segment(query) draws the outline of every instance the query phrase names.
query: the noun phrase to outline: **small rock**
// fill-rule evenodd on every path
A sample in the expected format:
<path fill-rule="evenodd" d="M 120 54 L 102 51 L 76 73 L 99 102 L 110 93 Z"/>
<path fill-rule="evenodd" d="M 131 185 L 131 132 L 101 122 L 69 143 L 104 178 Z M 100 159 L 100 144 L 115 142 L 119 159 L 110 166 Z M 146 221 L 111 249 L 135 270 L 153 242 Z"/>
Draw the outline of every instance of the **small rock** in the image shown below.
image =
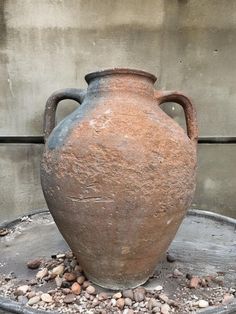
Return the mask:
<path fill-rule="evenodd" d="M 116 300 L 112 298 L 110 302 L 111 307 L 112 306 L 116 306 Z"/>
<path fill-rule="evenodd" d="M 157 297 L 160 299 L 160 300 L 166 303 L 168 303 L 169 299 L 166 294 L 162 293 Z"/>
<path fill-rule="evenodd" d="M 118 292 L 114 294 L 113 297 L 114 299 L 118 299 L 122 297 L 122 293 L 120 292 Z"/>
<path fill-rule="evenodd" d="M 201 281 L 201 279 L 199 277 L 195 276 L 193 276 L 190 280 L 189 284 L 189 288 L 193 289 L 192 288 L 196 289 L 199 285 Z"/>
<path fill-rule="evenodd" d="M 183 276 L 183 273 L 181 272 L 177 269 L 175 269 L 173 273 L 173 274 L 174 277 L 178 277 Z"/>
<path fill-rule="evenodd" d="M 64 288 L 63 290 L 62 288 L 62 292 L 67 295 L 68 294 L 72 293 L 70 292 L 72 291 L 68 288 Z"/>
<path fill-rule="evenodd" d="M 0 237 L 6 236 L 9 232 L 9 230 L 5 228 L 1 228 L 0 231 Z"/>
<path fill-rule="evenodd" d="M 124 290 L 122 293 L 124 298 L 130 298 L 132 301 L 134 299 L 134 295 L 132 290 L 130 289 L 128 290 Z"/>
<path fill-rule="evenodd" d="M 94 287 L 90 285 L 86 288 L 86 292 L 89 294 L 95 294 L 95 290 L 96 291 Z"/>
<path fill-rule="evenodd" d="M 76 296 L 73 294 L 67 294 L 63 300 L 63 302 L 68 304 L 74 302 L 76 300 Z"/>
<path fill-rule="evenodd" d="M 67 256 L 65 254 L 61 253 L 62 254 L 57 254 L 56 257 L 58 259 L 63 259 Z"/>
<path fill-rule="evenodd" d="M 140 302 L 144 300 L 145 298 L 146 292 L 145 288 L 141 287 L 137 287 L 139 288 L 134 289 L 134 299 L 136 302 Z"/>
<path fill-rule="evenodd" d="M 46 276 L 48 275 L 48 269 L 46 268 L 41 269 L 43 270 L 38 271 L 38 273 L 36 275 L 36 279 L 41 280 Z"/>
<path fill-rule="evenodd" d="M 29 299 L 25 296 L 21 295 L 20 296 L 19 295 L 17 299 L 19 303 L 24 305 L 27 304 L 28 300 Z"/>
<path fill-rule="evenodd" d="M 130 308 L 132 305 L 132 300 L 129 298 L 125 298 L 124 301 L 125 305 L 129 306 Z"/>
<path fill-rule="evenodd" d="M 116 300 L 116 306 L 120 309 L 122 310 L 124 308 L 125 302 L 123 298 L 120 298 Z"/>
<path fill-rule="evenodd" d="M 152 309 L 152 313 L 160 313 L 160 308 L 159 307 L 155 307 Z"/>
<path fill-rule="evenodd" d="M 85 279 L 85 277 L 84 276 L 80 276 L 77 278 L 77 282 L 81 285 L 84 283 Z"/>
<path fill-rule="evenodd" d="M 76 265 L 74 269 L 74 271 L 78 273 L 82 273 L 83 271 L 82 267 L 80 265 Z"/>
<path fill-rule="evenodd" d="M 47 303 L 51 303 L 53 300 L 51 295 L 47 293 L 43 293 L 41 296 L 41 300 Z"/>
<path fill-rule="evenodd" d="M 186 276 L 187 279 L 190 280 L 191 280 L 193 276 L 191 274 L 187 273 Z"/>
<path fill-rule="evenodd" d="M 65 273 L 64 273 L 63 277 L 65 281 L 71 282 L 76 280 L 77 276 L 75 273 L 71 272 L 67 272 Z"/>
<path fill-rule="evenodd" d="M 198 303 L 198 307 L 201 308 L 205 308 L 209 306 L 209 305 L 208 301 L 203 300 L 199 300 Z"/>
<path fill-rule="evenodd" d="M 90 284 L 90 282 L 88 281 L 84 281 L 82 286 L 85 290 Z"/>
<path fill-rule="evenodd" d="M 176 261 L 175 257 L 172 255 L 168 253 L 167 254 L 166 258 L 169 263 L 172 263 Z"/>
<path fill-rule="evenodd" d="M 30 291 L 27 295 L 28 299 L 32 298 L 33 297 L 36 295 L 35 291 Z"/>
<path fill-rule="evenodd" d="M 150 312 L 153 308 L 157 307 L 160 308 L 162 304 L 155 299 L 156 298 L 151 298 L 148 302 L 147 307 Z"/>
<path fill-rule="evenodd" d="M 63 280 L 62 278 L 57 275 L 55 278 L 55 282 L 57 287 L 60 288 L 62 286 Z"/>
<path fill-rule="evenodd" d="M 170 306 L 169 305 L 165 303 L 165 305 L 164 303 L 161 307 L 161 313 L 164 314 L 169 314 L 170 310 Z"/>
<path fill-rule="evenodd" d="M 62 288 L 67 289 L 65 288 L 70 288 L 71 286 L 71 282 L 63 281 L 61 287 Z"/>
<path fill-rule="evenodd" d="M 79 295 L 81 292 L 81 288 L 80 284 L 79 284 L 76 282 L 75 281 L 71 287 L 71 291 L 76 295 Z"/>
<path fill-rule="evenodd" d="M 134 311 L 131 309 L 125 309 L 123 312 L 123 314 L 134 314 Z"/>
<path fill-rule="evenodd" d="M 92 306 L 93 308 L 99 305 L 99 300 L 96 298 L 94 298 L 92 302 Z"/>
<path fill-rule="evenodd" d="M 160 285 L 157 286 L 153 288 L 155 289 L 152 290 L 159 291 L 163 290 L 163 287 Z"/>
<path fill-rule="evenodd" d="M 30 287 L 27 285 L 21 285 L 23 286 L 19 286 L 16 290 L 15 295 L 20 296 L 20 295 L 24 295 L 28 292 L 26 291 L 29 291 Z"/>
<path fill-rule="evenodd" d="M 69 252 L 64 253 L 66 254 L 66 258 L 71 259 L 73 258 L 73 254 L 70 250 Z"/>
<path fill-rule="evenodd" d="M 61 276 L 63 274 L 64 270 L 64 266 L 65 265 L 61 264 L 57 266 L 52 269 L 51 273 L 57 276 Z"/>
<path fill-rule="evenodd" d="M 37 296 L 33 297 L 30 299 L 29 300 L 27 304 L 31 306 L 37 303 L 41 300 L 40 296 L 36 295 Z"/>
<path fill-rule="evenodd" d="M 27 263 L 27 267 L 30 269 L 35 269 L 39 268 L 39 267 L 41 264 L 41 259 L 36 259 L 32 260 Z"/>
<path fill-rule="evenodd" d="M 103 292 L 102 292 L 98 294 L 98 300 L 101 301 L 109 299 L 108 298 L 108 297 L 107 293 Z"/>
<path fill-rule="evenodd" d="M 227 305 L 233 302 L 234 300 L 234 295 L 230 294 L 225 294 L 223 298 L 222 303 L 223 305 Z"/>
<path fill-rule="evenodd" d="M 224 282 L 224 276 L 215 276 L 217 277 L 213 278 L 213 281 L 219 285 L 223 286 Z"/>

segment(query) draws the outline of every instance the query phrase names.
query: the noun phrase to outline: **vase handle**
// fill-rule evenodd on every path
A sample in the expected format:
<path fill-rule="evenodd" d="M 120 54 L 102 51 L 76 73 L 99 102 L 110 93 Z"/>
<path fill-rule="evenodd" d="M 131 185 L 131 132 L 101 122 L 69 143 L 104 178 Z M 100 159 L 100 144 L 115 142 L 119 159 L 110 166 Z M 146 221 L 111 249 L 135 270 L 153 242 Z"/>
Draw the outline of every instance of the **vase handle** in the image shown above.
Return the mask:
<path fill-rule="evenodd" d="M 45 143 L 48 138 L 52 130 L 54 129 L 55 125 L 56 110 L 59 102 L 63 100 L 68 99 L 74 100 L 81 104 L 85 96 L 86 92 L 85 90 L 72 88 L 65 88 L 67 89 L 62 89 L 55 92 L 49 97 L 46 103 L 46 105 L 44 113 L 44 121 L 43 125 L 44 139 Z"/>
<path fill-rule="evenodd" d="M 158 101 L 158 105 L 160 105 L 166 102 L 175 102 L 182 106 L 183 110 L 184 110 L 186 122 L 188 136 L 192 142 L 197 142 L 198 136 L 197 117 L 196 110 L 190 99 L 181 93 L 176 91 L 155 91 L 154 95 L 156 100 Z"/>

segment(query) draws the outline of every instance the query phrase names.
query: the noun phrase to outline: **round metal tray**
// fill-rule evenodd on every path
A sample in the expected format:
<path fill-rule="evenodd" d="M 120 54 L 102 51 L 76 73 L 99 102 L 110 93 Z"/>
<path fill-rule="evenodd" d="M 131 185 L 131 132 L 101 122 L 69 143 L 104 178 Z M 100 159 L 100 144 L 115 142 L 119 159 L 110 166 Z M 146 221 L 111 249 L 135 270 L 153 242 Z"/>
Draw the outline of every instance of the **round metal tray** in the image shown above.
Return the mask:
<path fill-rule="evenodd" d="M 197 210 L 189 210 L 176 236 L 169 249 L 169 253 L 175 256 L 177 263 L 179 269 L 183 270 L 187 273 L 193 273 L 200 276 L 218 272 L 224 272 L 225 284 L 231 287 L 235 286 L 236 278 L 236 220 L 228 217 L 209 212 Z M 13 271 L 18 279 L 33 279 L 36 273 L 26 268 L 26 262 L 31 259 L 37 257 L 42 257 L 49 258 L 52 254 L 68 250 L 68 247 L 58 230 L 50 214 L 47 210 L 40 210 L 10 222 L 4 223 L 1 227 L 6 227 L 12 230 L 7 236 L 0 238 L 0 273 L 7 274 Z M 0 313 L 22 313 L 26 314 L 39 313 L 51 313 L 53 312 L 35 310 L 4 297 L 0 297 Z M 236 302 L 227 306 L 217 307 L 210 307 L 197 313 L 208 314 L 212 313 L 223 314 L 236 313 Z M 164 279 L 164 274 L 163 277 L 153 278 L 145 285 L 146 290 L 153 289 L 156 285 L 160 285 Z M 157 266 L 157 271 L 166 270 L 162 272 L 165 273 L 172 270 L 174 264 L 163 261 Z M 167 285 L 164 292 L 168 293 L 168 289 L 174 289 Z"/>

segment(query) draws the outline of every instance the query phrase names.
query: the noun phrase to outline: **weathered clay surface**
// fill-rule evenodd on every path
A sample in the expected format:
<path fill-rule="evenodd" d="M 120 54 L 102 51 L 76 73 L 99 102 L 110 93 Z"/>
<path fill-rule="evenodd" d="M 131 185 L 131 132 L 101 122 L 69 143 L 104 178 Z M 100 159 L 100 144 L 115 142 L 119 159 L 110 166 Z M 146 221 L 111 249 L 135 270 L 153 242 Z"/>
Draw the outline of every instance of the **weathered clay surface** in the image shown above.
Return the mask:
<path fill-rule="evenodd" d="M 174 237 L 192 199 L 195 187 L 196 153 L 196 144 L 197 132 L 195 111 L 188 99 L 184 96 L 177 93 L 168 93 L 154 92 L 154 76 L 137 71 L 114 70 L 96 73 L 86 77 L 89 84 L 86 95 L 81 97 L 82 105 L 55 128 L 46 142 L 41 169 L 42 186 L 48 206 L 60 231 L 79 260 L 88 278 L 97 284 L 105 287 L 118 289 L 137 286 L 147 280 Z M 184 107 L 189 138 L 182 128 L 157 106 L 164 101 L 176 101 Z M 47 106 L 46 115 L 56 106 L 55 100 L 49 99 Z M 45 135 L 52 126 L 45 124 Z M 46 117 L 46 122 L 51 119 Z"/>

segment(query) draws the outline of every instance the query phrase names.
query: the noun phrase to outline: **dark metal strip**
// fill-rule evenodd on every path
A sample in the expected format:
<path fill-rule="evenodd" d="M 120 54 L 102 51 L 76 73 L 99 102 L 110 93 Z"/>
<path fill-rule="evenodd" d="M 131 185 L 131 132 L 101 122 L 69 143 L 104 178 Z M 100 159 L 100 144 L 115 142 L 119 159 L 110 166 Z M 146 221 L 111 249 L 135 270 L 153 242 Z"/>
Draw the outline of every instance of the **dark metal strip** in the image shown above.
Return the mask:
<path fill-rule="evenodd" d="M 43 136 L 0 136 L 0 143 L 7 143 L 18 144 L 22 143 L 35 144 L 44 144 L 44 140 Z M 198 142 L 200 144 L 236 144 L 236 136 L 234 137 L 199 137 Z"/>
<path fill-rule="evenodd" d="M 37 144 L 44 144 L 44 140 L 43 136 L 0 136 L 0 143 L 7 143 L 18 144 L 22 143 Z"/>

